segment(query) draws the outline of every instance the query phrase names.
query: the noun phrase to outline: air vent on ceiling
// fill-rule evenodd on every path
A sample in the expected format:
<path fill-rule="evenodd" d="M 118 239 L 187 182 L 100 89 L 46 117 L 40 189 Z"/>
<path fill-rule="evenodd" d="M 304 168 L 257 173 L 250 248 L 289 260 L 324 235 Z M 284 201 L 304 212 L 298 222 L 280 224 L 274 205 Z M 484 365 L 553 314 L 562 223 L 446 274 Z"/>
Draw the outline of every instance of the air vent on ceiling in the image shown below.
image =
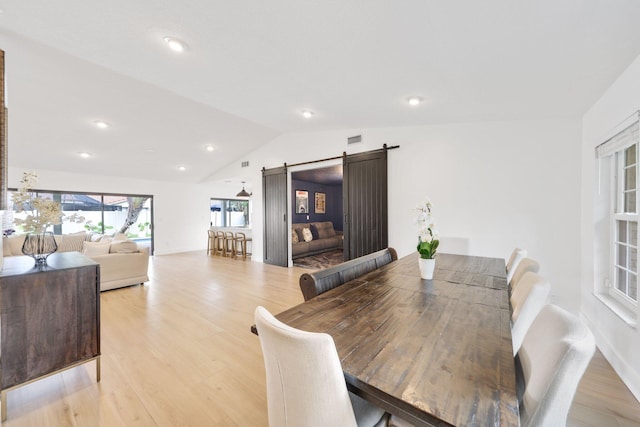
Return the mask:
<path fill-rule="evenodd" d="M 362 141 L 362 135 L 358 135 L 356 136 L 348 137 L 348 144 L 350 144 L 357 143 Z"/>
<path fill-rule="evenodd" d="M 249 165 L 249 161 L 244 161 L 241 163 L 241 167 L 248 167 Z"/>

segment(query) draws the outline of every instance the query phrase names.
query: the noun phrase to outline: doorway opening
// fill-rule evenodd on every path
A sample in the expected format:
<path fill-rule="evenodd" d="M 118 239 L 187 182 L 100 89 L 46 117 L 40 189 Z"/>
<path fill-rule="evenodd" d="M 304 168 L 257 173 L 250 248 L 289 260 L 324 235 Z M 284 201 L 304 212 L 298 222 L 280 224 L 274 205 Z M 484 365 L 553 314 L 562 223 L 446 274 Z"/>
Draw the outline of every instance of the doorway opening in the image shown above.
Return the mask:
<path fill-rule="evenodd" d="M 343 258 L 343 168 L 342 163 L 328 166 L 291 172 L 290 204 L 291 232 L 290 254 L 293 265 L 303 267 L 316 269 L 329 267 L 341 263 Z"/>

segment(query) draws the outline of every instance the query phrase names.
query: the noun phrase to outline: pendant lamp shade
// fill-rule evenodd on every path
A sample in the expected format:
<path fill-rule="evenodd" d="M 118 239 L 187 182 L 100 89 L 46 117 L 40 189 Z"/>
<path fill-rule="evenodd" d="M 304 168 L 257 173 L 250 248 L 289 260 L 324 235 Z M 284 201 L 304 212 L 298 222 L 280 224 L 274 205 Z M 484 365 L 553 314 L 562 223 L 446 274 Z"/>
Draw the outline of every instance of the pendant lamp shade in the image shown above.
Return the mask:
<path fill-rule="evenodd" d="M 246 191 L 244 187 L 244 185 L 245 181 L 242 181 L 243 187 L 242 185 L 242 190 L 235 196 L 238 197 L 249 197 L 252 195 Z"/>

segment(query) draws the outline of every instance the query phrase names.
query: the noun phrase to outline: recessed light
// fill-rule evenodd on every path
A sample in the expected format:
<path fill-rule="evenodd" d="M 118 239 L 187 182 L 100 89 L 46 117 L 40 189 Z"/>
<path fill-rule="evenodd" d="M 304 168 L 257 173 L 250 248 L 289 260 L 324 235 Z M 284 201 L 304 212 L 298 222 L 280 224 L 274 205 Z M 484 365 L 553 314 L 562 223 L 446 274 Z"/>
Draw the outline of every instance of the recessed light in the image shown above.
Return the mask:
<path fill-rule="evenodd" d="M 93 124 L 100 129 L 106 129 L 110 127 L 110 124 L 102 120 L 95 120 L 94 119 Z"/>
<path fill-rule="evenodd" d="M 179 166 L 178 169 L 180 171 L 185 171 L 186 169 L 186 167 L 184 166 Z"/>
<path fill-rule="evenodd" d="M 306 110 L 304 110 L 300 113 L 306 118 L 310 118 L 315 114 L 312 111 Z"/>
<path fill-rule="evenodd" d="M 164 41 L 166 42 L 170 49 L 176 52 L 180 53 L 185 51 L 186 49 L 186 44 L 180 40 L 172 37 L 164 37 Z"/>
<path fill-rule="evenodd" d="M 413 96 L 406 99 L 410 106 L 416 106 L 422 103 L 423 99 L 423 98 L 417 96 Z"/>
<path fill-rule="evenodd" d="M 83 158 L 90 158 L 91 156 L 91 154 L 86 152 L 79 152 L 81 153 L 77 153 Z"/>
<path fill-rule="evenodd" d="M 212 145 L 208 145 L 207 144 L 206 149 L 209 152 L 213 152 L 215 149 L 216 148 Z"/>

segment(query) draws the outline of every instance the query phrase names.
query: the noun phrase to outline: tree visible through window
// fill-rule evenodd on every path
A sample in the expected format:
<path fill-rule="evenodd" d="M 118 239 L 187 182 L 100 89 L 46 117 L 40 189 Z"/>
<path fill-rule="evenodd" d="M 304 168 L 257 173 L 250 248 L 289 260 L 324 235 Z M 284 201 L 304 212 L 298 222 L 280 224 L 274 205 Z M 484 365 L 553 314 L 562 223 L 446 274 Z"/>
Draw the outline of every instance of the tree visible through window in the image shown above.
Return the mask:
<path fill-rule="evenodd" d="M 76 214 L 84 218 L 83 223 L 72 223 L 64 222 L 59 225 L 54 226 L 52 231 L 56 234 L 67 234 L 82 231 L 86 231 L 103 234 L 112 235 L 117 232 L 125 234 L 132 239 L 152 239 L 152 196 L 92 194 L 88 193 L 48 192 L 36 191 L 36 194 L 52 199 L 59 203 L 65 216 Z M 9 191 L 9 200 L 12 200 L 13 191 Z M 18 234 L 23 230 L 17 229 Z M 21 214 L 15 214 L 17 218 Z"/>

